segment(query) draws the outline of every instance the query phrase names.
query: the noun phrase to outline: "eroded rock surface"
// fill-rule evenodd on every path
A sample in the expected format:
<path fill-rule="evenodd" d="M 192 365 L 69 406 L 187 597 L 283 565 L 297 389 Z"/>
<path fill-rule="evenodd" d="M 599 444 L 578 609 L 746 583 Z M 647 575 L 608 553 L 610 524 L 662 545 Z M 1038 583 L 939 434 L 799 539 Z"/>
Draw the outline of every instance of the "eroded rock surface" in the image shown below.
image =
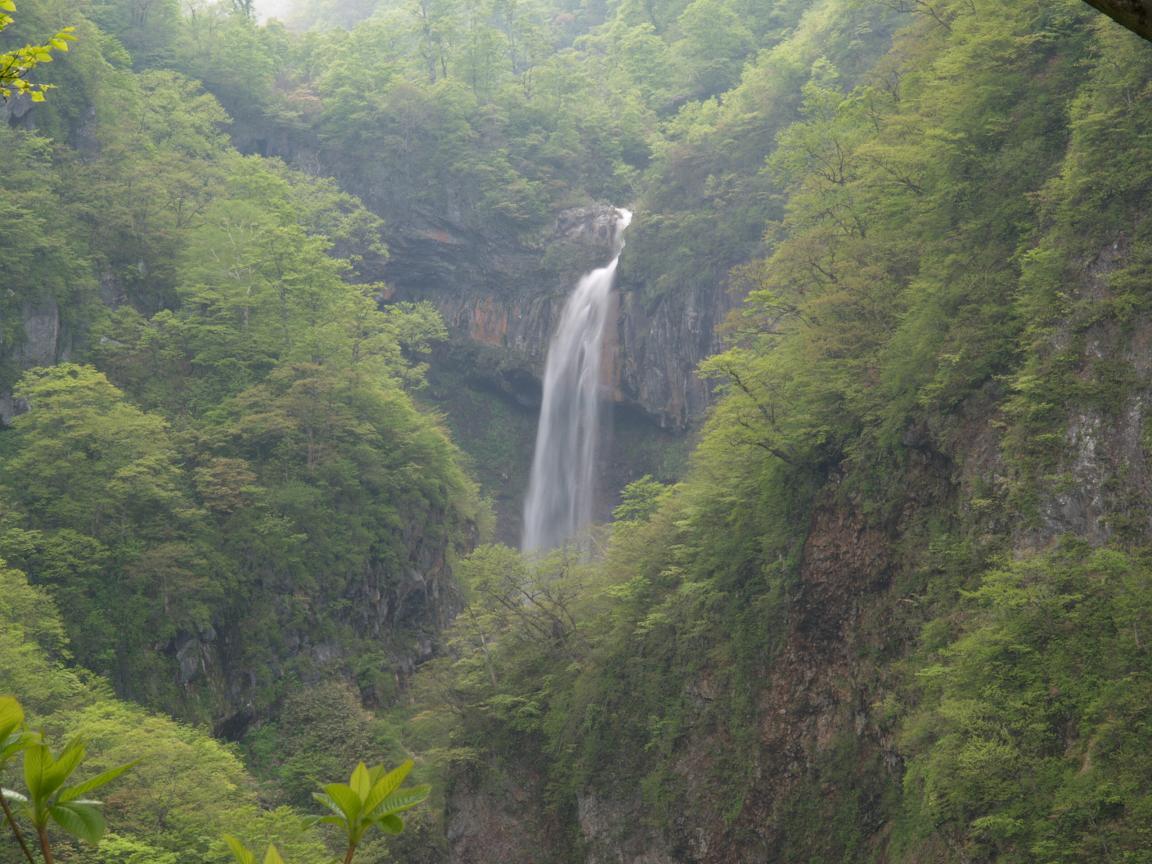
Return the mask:
<path fill-rule="evenodd" d="M 392 242 L 392 256 L 385 273 L 397 300 L 431 300 L 441 312 L 455 341 L 482 350 L 471 371 L 483 375 L 522 405 L 533 406 L 539 401 L 539 384 L 551 336 L 568 295 L 582 274 L 609 261 L 618 212 L 606 203 L 562 211 L 535 239 L 520 242 L 496 241 L 445 222 L 400 226 Z M 651 302 L 644 297 L 643 286 L 629 280 L 627 248 L 622 258 L 615 318 L 606 338 L 605 380 L 613 401 L 641 410 L 661 426 L 680 431 L 701 415 L 708 401 L 708 387 L 695 376 L 696 364 L 715 349 L 714 327 L 730 307 L 732 299 L 717 286 L 694 286 Z"/>

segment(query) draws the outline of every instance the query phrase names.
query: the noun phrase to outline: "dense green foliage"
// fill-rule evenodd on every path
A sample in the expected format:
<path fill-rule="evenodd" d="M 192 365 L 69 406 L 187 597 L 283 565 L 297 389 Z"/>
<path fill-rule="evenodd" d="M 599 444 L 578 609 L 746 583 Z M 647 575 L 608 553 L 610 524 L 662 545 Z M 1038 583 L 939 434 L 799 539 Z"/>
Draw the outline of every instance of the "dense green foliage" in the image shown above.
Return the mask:
<path fill-rule="evenodd" d="M 52 62 L 54 51 L 69 51 L 71 42 L 75 41 L 72 28 L 63 28 L 44 45 L 30 44 L 0 54 L 0 99 L 6 102 L 11 99 L 26 95 L 31 102 L 44 102 L 47 85 L 29 81 L 30 74 L 41 64 Z M 0 8 L 0 32 L 15 23 L 13 17 L 7 13 L 16 11 L 14 0 L 6 0 Z"/>
<path fill-rule="evenodd" d="M 380 221 L 331 183 L 290 171 L 278 162 L 239 156 L 221 133 L 227 117 L 200 85 L 175 72 L 116 69 L 118 49 L 83 22 L 75 58 L 96 101 L 94 118 L 72 128 L 86 143 L 76 148 L 6 124 L 0 131 L 5 157 L 0 199 L 15 242 L 1 265 L 4 362 L 0 385 L 29 407 L 0 438 L 0 546 L 8 560 L 54 591 L 81 663 L 115 681 L 119 692 L 188 716 L 221 723 L 247 702 L 234 735 L 275 699 L 286 681 L 352 655 L 367 698 L 384 700 L 394 691 L 401 661 L 444 613 L 453 557 L 477 528 L 477 497 L 437 419 L 415 407 L 410 392 L 423 384 L 422 354 L 444 333 L 436 313 L 422 306 L 377 307 L 381 286 L 365 281 L 362 270 L 385 256 Z M 70 125 L 77 98 L 64 75 L 44 126 Z M 60 365 L 19 376 L 20 366 L 54 362 L 69 350 L 100 366 Z M 67 10 L 45 2 L 28 17 L 52 22 Z"/>
<path fill-rule="evenodd" d="M 57 754 L 42 735 L 28 730 L 20 703 L 12 697 L 2 697 L 0 704 L 0 740 L 3 744 L 4 763 L 14 762 L 16 755 L 20 757 L 25 792 L 2 788 L 5 820 L 28 864 L 36 864 L 27 832 L 31 834 L 43 860 L 48 864 L 54 861 L 49 827 L 62 829 L 67 835 L 95 846 L 99 844 L 108 829 L 102 813 L 102 802 L 93 798 L 92 793 L 116 779 L 132 768 L 132 762 L 116 766 L 79 782 L 77 774 L 87 755 L 87 746 L 81 737 L 73 738 Z"/>
<path fill-rule="evenodd" d="M 0 552 L 14 567 L 1 594 L 0 681 L 61 733 L 85 729 L 101 767 L 144 757 L 109 804 L 114 832 L 100 863 L 223 861 L 215 830 L 266 828 L 288 861 L 315 861 L 316 848 L 287 830 L 316 781 L 417 748 L 450 796 L 529 783 L 519 808 L 563 829 L 532 853 L 562 862 L 618 835 L 695 860 L 726 848 L 736 859 L 790 862 L 1049 862 L 1149 860 L 1148 647 L 1148 284 L 1152 55 L 1145 44 L 1076 3 L 663 0 L 490 2 L 330 0 L 299 11 L 300 32 L 254 22 L 250 5 L 100 0 L 78 14 L 58 0 L 24 0 L 20 39 L 76 24 L 77 47 L 44 74 L 60 87 L 33 113 L 1 127 L 0 214 L 13 241 L 0 262 L 0 383 L 27 406 L 0 435 Z M 388 304 L 379 280 L 390 226 L 443 225 L 522 243 L 561 206 L 597 199 L 638 203 L 621 277 L 638 302 L 654 306 L 702 285 L 747 296 L 725 327 L 726 348 L 703 364 L 719 395 L 683 483 L 629 486 L 593 562 L 481 545 L 483 510 L 437 418 L 418 407 L 426 350 L 445 330 L 428 307 Z M 119 693 L 240 738 L 272 811 L 263 812 L 233 751 L 113 699 L 92 673 L 108 676 Z M 444 824 L 419 824 L 427 861 L 441 855 Z M 512 447 L 502 427 L 486 430 L 479 454 Z M 178 796 L 166 766 L 197 772 Z M 44 328 L 67 334 L 45 349 Z"/>
<path fill-rule="evenodd" d="M 759 211 L 767 253 L 734 273 L 749 299 L 729 324 L 730 347 L 703 366 L 724 389 L 686 482 L 664 493 L 642 485 L 627 493 L 604 561 L 555 575 L 553 564 L 523 565 L 483 550 L 463 570 L 478 596 L 454 628 L 457 659 L 428 670 L 428 701 L 460 716 L 450 731 L 434 731 L 442 710 L 422 713 L 414 734 L 449 737 L 465 765 L 495 753 L 513 774 L 526 741 L 546 763 L 550 809 L 571 813 L 579 800 L 637 787 L 658 830 L 676 834 L 677 813 L 693 812 L 719 842 L 771 853 L 779 861 L 1034 861 L 1145 860 L 1149 761 L 1141 752 L 1145 650 L 1139 622 L 1147 612 L 1147 505 L 1125 476 L 1148 443 L 1092 464 L 1108 503 L 1082 516 L 1061 501 L 1091 474 L 1076 473 L 1068 418 L 1080 416 L 1082 448 L 1116 437 L 1147 384 L 1138 357 L 1146 301 L 1148 173 L 1131 161 L 1146 153 L 1145 111 L 1122 107 L 1147 96 L 1152 70 L 1146 46 L 1071 3 L 1046 8 L 974 3 L 940 4 L 900 25 L 891 48 L 863 72 L 836 57 L 839 50 L 859 64 L 876 46 L 841 42 L 851 10 L 833 2 L 810 12 L 792 40 L 767 53 L 711 113 L 680 112 L 699 144 L 680 144 L 682 158 L 728 159 L 754 141 L 768 160 L 750 176 L 735 166 L 733 184 L 765 183 L 780 196 Z M 822 672 L 792 670 L 798 650 L 852 681 L 849 699 L 872 700 L 828 742 L 779 731 L 773 715 L 793 710 L 761 682 L 798 691 Z M 720 175 L 711 172 L 706 206 L 655 168 L 646 203 L 689 208 L 708 221 L 726 204 Z M 512 587 L 526 596 L 569 587 L 562 628 L 548 629 L 548 609 L 486 618 Z M 1092 552 L 1073 542 L 1048 555 L 1032 551 L 1065 529 L 1129 544 L 1129 550 Z M 648 263 L 642 211 L 631 267 L 659 269 L 676 286 L 676 258 Z M 788 62 L 799 63 L 788 101 L 763 98 L 764 83 Z M 871 536 L 883 537 L 892 562 L 860 570 Z M 1002 445 L 972 442 L 972 430 L 998 416 Z M 847 634 L 827 580 L 858 610 Z M 766 811 L 762 786 L 785 778 L 786 797 Z M 801 649 L 810 640 L 850 640 L 847 659 L 832 648 Z M 828 511 L 846 512 L 854 539 L 839 539 Z M 774 150 L 758 134 L 724 127 L 738 118 L 744 128 L 774 129 Z M 786 768 L 763 740 L 799 750 Z M 844 542 L 842 560 L 821 561 L 823 545 Z M 1028 554 L 983 573 L 1018 543 Z M 676 223 L 714 248 L 729 240 Z M 733 137 L 711 158 L 718 127 Z"/>
<path fill-rule="evenodd" d="M 1051 555 L 1008 564 L 987 574 L 956 614 L 932 623 L 925 633 L 926 664 L 917 671 L 923 701 L 905 726 L 903 747 L 912 756 L 906 778 L 911 824 L 923 832 L 927 827 L 970 848 L 980 860 L 1069 862 L 1108 859 L 1114 851 L 1128 861 L 1149 861 L 1150 770 L 1145 743 L 1150 732 L 1145 708 L 1149 695 L 1146 630 L 1152 605 L 1152 574 L 1146 561 L 1121 553 L 1068 543 Z"/>
<path fill-rule="evenodd" d="M 341 0 L 297 5 L 288 22 L 314 29 L 298 38 L 276 23 L 260 29 L 222 4 L 198 6 L 194 15 L 179 17 L 175 4 L 104 0 L 93 8 L 95 20 L 128 47 L 138 68 L 173 67 L 203 82 L 236 120 L 237 138 L 246 149 L 317 160 L 386 217 L 398 221 L 444 219 L 499 238 L 532 231 L 559 205 L 603 197 L 625 203 L 642 191 L 661 190 L 650 202 L 662 218 L 647 220 L 635 243 L 649 242 L 648 256 L 675 254 L 682 269 L 648 274 L 654 282 L 717 275 L 758 242 L 770 187 L 743 174 L 756 171 L 783 116 L 762 127 L 726 129 L 717 97 L 739 83 L 744 66 L 789 36 L 804 12 L 804 3 L 762 3 L 745 0 L 649 0 L 611 4 L 562 0 Z M 821 49 L 813 45 L 778 51 L 740 101 L 769 98 L 795 107 L 792 90 Z M 735 211 L 724 214 L 725 226 L 741 229 L 721 250 L 689 242 L 702 224 L 699 203 L 722 194 Z M 887 29 L 871 6 L 829 25 L 876 50 Z M 704 263 L 689 265 L 690 254 L 704 257 Z"/>
<path fill-rule="evenodd" d="M 19 694 L 35 727 L 63 740 L 81 734 L 89 744 L 91 766 L 99 772 L 138 758 L 139 764 L 107 790 L 104 810 L 112 832 L 104 838 L 94 860 L 91 850 L 69 849 L 67 837 L 56 837 L 58 861 L 96 860 L 101 864 L 133 864 L 143 861 L 171 864 L 223 863 L 231 860 L 219 832 L 271 837 L 296 860 L 321 864 L 326 858 L 322 845 L 300 834 L 299 814 L 283 809 L 267 812 L 261 809 L 256 787 L 233 750 L 199 732 L 116 700 L 105 682 L 70 666 L 71 655 L 62 620 L 45 590 L 30 585 L 22 572 L 0 566 L 0 691 Z M 15 845 L 0 845 L 5 853 L 19 854 Z M 11 842 L 6 830 L 2 844 Z M 4 785 L 14 785 L 6 775 Z"/>
<path fill-rule="evenodd" d="M 401 786 L 414 766 L 410 759 L 391 772 L 359 763 L 348 784 L 330 783 L 312 796 L 330 811 L 308 819 L 284 806 L 272 811 L 259 806 L 255 786 L 234 753 L 203 734 L 118 703 L 100 680 L 78 675 L 61 665 L 69 656 L 62 623 L 47 595 L 29 584 L 25 576 L 0 562 L 0 619 L 6 639 L 0 645 L 0 690 L 27 692 L 38 716 L 27 722 L 18 700 L 0 696 L 0 773 L 6 805 L 0 849 L 24 854 L 29 863 L 84 860 L 107 864 L 199 864 L 230 861 L 229 852 L 242 862 L 252 858 L 235 834 L 272 841 L 270 850 L 284 849 L 289 861 L 322 862 L 339 849 L 345 860 L 378 861 L 380 849 L 362 842 L 371 828 L 393 836 L 404 830 L 402 814 L 427 799 L 428 786 Z M 334 824 L 330 853 L 319 837 L 306 835 L 305 828 Z M 37 728 L 72 737 L 57 755 Z M 93 792 L 117 781 L 106 802 L 90 800 Z M 20 767 L 24 793 L 19 790 L 6 771 Z M 126 749 L 136 754 L 133 763 L 116 764 Z M 110 811 L 117 833 L 108 834 L 104 811 Z M 75 840 L 98 848 L 80 852 Z M 88 761 L 105 768 L 93 776 Z"/>

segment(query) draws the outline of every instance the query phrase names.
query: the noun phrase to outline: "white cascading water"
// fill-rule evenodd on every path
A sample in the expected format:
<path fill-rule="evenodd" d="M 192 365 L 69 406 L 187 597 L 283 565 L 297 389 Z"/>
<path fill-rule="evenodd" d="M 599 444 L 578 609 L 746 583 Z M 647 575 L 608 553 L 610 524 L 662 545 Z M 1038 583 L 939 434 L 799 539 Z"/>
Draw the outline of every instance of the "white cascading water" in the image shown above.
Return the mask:
<path fill-rule="evenodd" d="M 602 341 L 611 301 L 611 291 L 623 246 L 623 233 L 632 219 L 632 212 L 620 208 L 615 226 L 615 256 L 610 263 L 583 276 L 564 306 L 559 325 L 549 345 L 543 382 L 543 398 L 528 491 L 525 504 L 522 550 L 526 552 L 546 551 L 580 539 L 592 520 L 597 448 L 599 438 Z"/>

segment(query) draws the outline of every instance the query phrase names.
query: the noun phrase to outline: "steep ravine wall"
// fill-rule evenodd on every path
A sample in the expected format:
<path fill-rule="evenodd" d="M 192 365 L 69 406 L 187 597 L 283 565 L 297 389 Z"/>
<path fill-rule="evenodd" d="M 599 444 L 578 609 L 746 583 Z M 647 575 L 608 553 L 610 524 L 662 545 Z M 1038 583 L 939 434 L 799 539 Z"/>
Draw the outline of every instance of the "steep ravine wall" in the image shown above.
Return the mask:
<path fill-rule="evenodd" d="M 913 650 L 927 615 L 925 596 L 940 567 L 926 541 L 926 525 L 985 543 L 1012 557 L 1047 548 L 1068 534 L 1098 546 L 1125 536 L 1146 541 L 1151 532 L 1148 429 L 1152 390 L 1152 320 L 1062 322 L 1036 351 L 1058 356 L 1085 387 L 1123 380 L 1107 403 L 1066 405 L 1057 456 L 1041 473 L 1022 466 L 1011 439 L 1010 387 L 992 380 L 957 409 L 944 436 L 925 429 L 907 437 L 899 493 L 881 510 L 851 486 L 851 468 L 831 472 L 802 531 L 805 538 L 780 643 L 756 688 L 752 744 L 737 741 L 708 717 L 707 703 L 724 701 L 708 665 L 680 682 L 700 710 L 681 725 L 686 731 L 675 744 L 667 790 L 676 804 L 672 810 L 654 807 L 635 784 L 598 780 L 580 791 L 560 835 L 571 838 L 567 848 L 556 849 L 555 815 L 535 798 L 513 802 L 501 791 L 501 777 L 546 773 L 547 754 L 525 751 L 521 764 L 490 769 L 487 784 L 470 776 L 453 784 L 448 812 L 453 864 L 487 861 L 582 862 L 586 864 L 746 864 L 756 862 L 896 860 L 891 832 L 905 772 L 897 733 L 885 700 L 900 689 L 901 663 Z M 1126 264 L 1122 236 L 1075 266 L 1073 298 L 1107 302 L 1109 275 Z M 937 836 L 898 860 L 962 861 L 963 855 Z M 520 844 L 485 847 L 483 825 L 515 818 Z M 727 783 L 717 767 L 736 747 L 747 772 Z M 1020 489 L 1026 489 L 1031 513 L 1020 510 Z"/>
<path fill-rule="evenodd" d="M 1062 430 L 1060 446 L 1054 449 L 1055 459 L 1039 480 L 1034 524 L 1017 531 L 1017 547 L 1024 549 L 1040 549 L 1062 534 L 1074 534 L 1097 546 L 1117 539 L 1140 540 L 1152 534 L 1152 466 L 1148 459 L 1152 414 L 1152 319 L 1144 315 L 1127 322 L 1108 315 L 1093 316 L 1093 309 L 1108 308 L 1117 298 L 1109 286 L 1110 276 L 1140 263 L 1132 261 L 1129 240 L 1122 232 L 1083 263 L 1078 274 L 1078 289 L 1071 299 L 1080 303 L 1080 313 L 1056 326 L 1044 353 L 1049 364 L 1069 363 L 1075 380 L 1087 396 L 1068 406 L 1067 421 Z M 1088 316 L 1091 323 L 1076 319 Z"/>
<path fill-rule="evenodd" d="M 617 212 L 613 205 L 601 204 L 562 211 L 532 243 L 486 238 L 454 225 L 397 228 L 385 274 L 394 300 L 431 301 L 445 318 L 451 341 L 433 354 L 427 396 L 444 411 L 455 438 L 472 458 L 472 469 L 497 508 L 497 539 L 514 545 L 519 543 L 522 501 L 527 485 L 548 345 L 566 301 L 580 276 L 610 259 Z M 733 298 L 717 286 L 699 286 L 649 303 L 639 285 L 629 282 L 628 251 L 625 247 L 612 315 L 604 340 L 603 393 L 612 405 L 605 413 L 594 517 L 608 522 L 622 486 L 648 473 L 664 481 L 679 478 L 691 440 L 690 429 L 702 416 L 710 398 L 709 386 L 694 373 L 698 363 L 717 348 L 714 327 L 725 316 Z"/>
<path fill-rule="evenodd" d="M 531 242 L 485 236 L 452 223 L 432 221 L 396 226 L 388 233 L 392 254 L 385 268 L 371 276 L 387 279 L 393 300 L 431 301 L 444 317 L 452 339 L 433 356 L 430 397 L 447 414 L 456 438 L 473 458 L 473 469 L 496 504 L 500 540 L 518 542 L 520 514 L 540 398 L 540 383 L 550 338 L 569 293 L 581 275 L 610 258 L 616 210 L 609 204 L 563 210 Z M 630 281 L 627 250 L 621 264 L 614 318 L 605 337 L 604 392 L 616 408 L 607 415 L 596 519 L 606 522 L 623 485 L 647 473 L 668 481 L 678 476 L 690 442 L 685 434 L 702 415 L 710 399 L 709 385 L 694 374 L 697 364 L 717 348 L 714 328 L 735 300 L 717 285 L 686 286 L 684 291 L 649 301 L 640 285 Z M 11 345 L 0 345 L 0 358 L 14 371 L 68 359 L 72 343 L 54 302 L 23 308 L 20 329 Z M 0 393 L 0 422 L 7 422 L 20 408 L 7 389 Z"/>
<path fill-rule="evenodd" d="M 633 224 L 645 220 L 643 205 L 625 201 L 591 203 L 554 212 L 535 229 L 480 221 L 451 186 L 434 190 L 437 206 L 421 207 L 404 189 L 407 181 L 381 163 L 366 164 L 302 131 L 259 125 L 231 129 L 233 142 L 241 151 L 282 158 L 291 165 L 330 175 L 385 220 L 388 261 L 363 275 L 388 283 L 390 300 L 431 302 L 439 310 L 450 332 L 450 344 L 435 353 L 430 377 L 435 379 L 429 393 L 473 463 L 472 468 L 496 506 L 498 539 L 515 544 L 519 539 L 522 499 L 528 483 L 520 463 L 530 463 L 548 344 L 567 297 L 581 275 L 611 260 L 615 205 L 637 209 Z M 618 272 L 616 321 L 606 332 L 605 392 L 617 409 L 614 420 L 605 424 L 606 438 L 595 519 L 607 522 L 621 487 L 646 473 L 667 481 L 679 478 L 692 435 L 711 400 L 711 385 L 696 375 L 698 363 L 718 350 L 716 328 L 738 300 L 721 281 L 704 280 L 653 296 L 631 265 L 626 248 Z M 476 410 L 500 429 L 506 439 L 487 446 L 493 435 L 476 421 Z M 515 451 L 515 458 L 491 458 L 496 451 Z"/>
<path fill-rule="evenodd" d="M 497 242 L 449 224 L 399 227 L 391 242 L 392 255 L 384 273 L 397 299 L 432 301 L 442 313 L 455 341 L 480 348 L 492 382 L 522 404 L 534 406 L 539 401 L 539 384 L 551 335 L 566 299 L 579 276 L 611 258 L 615 209 L 606 203 L 562 211 L 532 243 Z M 685 286 L 685 291 L 648 302 L 639 286 L 629 281 L 627 248 L 621 261 L 617 315 L 608 335 L 607 380 L 613 402 L 641 411 L 663 428 L 682 431 L 701 415 L 709 400 L 708 386 L 694 374 L 697 364 L 716 349 L 714 330 L 734 301 L 719 285 Z"/>
<path fill-rule="evenodd" d="M 612 258 L 612 225 L 616 217 L 615 206 L 635 206 L 625 201 L 592 203 L 555 212 L 534 232 L 497 225 L 477 225 L 473 214 L 459 205 L 451 189 L 440 190 L 441 206 L 434 212 L 416 209 L 398 191 L 397 178 L 378 166 L 364 166 L 308 137 L 282 130 L 233 128 L 233 142 L 242 151 L 280 157 L 307 170 L 320 166 L 385 219 L 389 259 L 381 271 L 370 275 L 386 280 L 397 300 L 430 300 L 438 307 L 458 344 L 496 349 L 479 372 L 495 366 L 489 380 L 517 400 L 535 406 L 549 339 L 568 293 L 581 275 Z M 621 302 L 617 321 L 612 399 L 645 414 L 662 428 L 681 432 L 700 419 L 709 401 L 709 387 L 694 374 L 698 362 L 716 351 L 715 328 L 735 302 L 722 284 L 686 284 L 656 300 L 645 297 L 645 286 L 632 279 L 625 249 L 618 276 Z M 641 223 L 646 216 L 640 206 L 634 220 Z"/>
<path fill-rule="evenodd" d="M 501 781 L 456 783 L 449 806 L 448 836 L 453 842 L 452 864 L 499 861 L 578 862 L 585 864 L 718 864 L 806 860 L 789 855 L 801 846 L 813 850 L 836 841 L 813 830 L 794 837 L 799 806 L 813 809 L 811 828 L 845 819 L 883 845 L 883 801 L 900 782 L 899 759 L 887 728 L 872 712 L 885 687 L 869 657 L 898 651 L 913 632 L 901 619 L 900 600 L 891 589 L 899 538 L 925 508 L 947 508 L 954 492 L 947 461 L 926 458 L 914 468 L 915 492 L 890 520 L 878 522 L 863 513 L 859 502 L 841 498 L 832 479 L 811 519 L 782 646 L 756 692 L 755 747 L 739 752 L 739 760 L 749 765 L 750 787 L 737 788 L 717 779 L 718 765 L 739 745 L 708 719 L 710 704 L 726 697 L 717 690 L 718 670 L 704 670 L 681 683 L 699 709 L 683 723 L 689 731 L 677 745 L 666 793 L 678 802 L 673 813 L 653 808 L 634 784 L 592 784 L 578 795 L 573 847 L 536 859 L 524 849 L 553 850 L 544 829 L 550 825 L 548 811 L 531 814 L 538 801 L 510 802 L 501 791 Z M 477 818 L 495 825 L 513 817 L 522 829 L 523 847 L 477 848 L 484 835 Z M 544 754 L 527 754 L 527 765 L 546 763 Z M 853 788 L 845 789 L 845 759 L 853 776 Z M 742 800 L 736 818 L 730 811 L 734 796 Z"/>

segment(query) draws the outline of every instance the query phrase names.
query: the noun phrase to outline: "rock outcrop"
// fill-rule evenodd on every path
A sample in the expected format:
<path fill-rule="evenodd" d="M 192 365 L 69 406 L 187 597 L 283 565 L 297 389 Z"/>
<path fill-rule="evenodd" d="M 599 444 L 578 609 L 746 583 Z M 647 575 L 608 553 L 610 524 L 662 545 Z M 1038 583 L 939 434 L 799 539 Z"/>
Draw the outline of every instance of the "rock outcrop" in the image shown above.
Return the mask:
<path fill-rule="evenodd" d="M 480 349 L 471 359 L 472 374 L 481 374 L 522 405 L 535 407 L 550 337 L 569 293 L 580 275 L 610 260 L 617 213 L 612 206 L 601 204 L 560 212 L 549 229 L 530 241 L 497 241 L 445 222 L 403 226 L 391 240 L 392 256 L 385 273 L 397 300 L 430 300 L 441 311 L 455 342 Z M 715 349 L 713 329 L 731 304 L 729 296 L 712 286 L 698 286 L 652 302 L 644 297 L 643 286 L 629 280 L 627 248 L 621 261 L 616 320 L 606 339 L 606 382 L 614 402 L 636 408 L 665 428 L 681 431 L 704 412 L 709 388 L 693 374 L 697 363 Z"/>
<path fill-rule="evenodd" d="M 1090 316 L 1113 297 L 1112 277 L 1131 262 L 1123 235 L 1071 269 L 1066 289 L 1088 321 L 1074 316 L 1056 326 L 1037 350 L 1097 398 L 1064 405 L 1052 424 L 1050 460 L 1037 467 L 1022 463 L 1005 431 L 1011 427 L 1007 389 L 991 381 L 950 416 L 947 429 L 911 429 L 904 438 L 907 460 L 898 493 L 887 509 L 876 509 L 846 481 L 850 467 L 831 472 L 803 529 L 804 540 L 777 649 L 752 693 L 756 708 L 737 760 L 748 769 L 737 783 L 717 780 L 719 757 L 736 746 L 724 726 L 709 721 L 707 704 L 724 698 L 721 670 L 706 663 L 684 673 L 682 687 L 696 705 L 682 721 L 664 789 L 677 805 L 656 816 L 639 791 L 616 778 L 593 780 L 577 794 L 573 847 L 587 864 L 742 864 L 753 861 L 846 860 L 836 834 L 862 839 L 857 860 L 888 860 L 892 800 L 897 799 L 904 774 L 903 753 L 885 700 L 900 689 L 898 659 L 916 644 L 934 573 L 915 552 L 927 520 L 952 526 L 960 537 L 1003 538 L 1006 554 L 1021 555 L 1051 547 L 1062 536 L 1076 536 L 1096 547 L 1126 536 L 1146 540 L 1152 530 L 1148 405 L 1152 404 L 1152 325 L 1145 315 L 1132 322 Z M 450 803 L 452 837 L 477 833 L 459 822 L 473 815 L 472 788 L 458 786 Z M 1037 504 L 1030 520 L 1008 501 L 1014 487 L 1027 489 Z M 918 860 L 957 860 L 955 850 L 941 849 Z M 451 861 L 485 860 L 474 845 Z M 529 833 L 520 848 L 542 848 L 543 838 Z M 548 757 L 528 752 L 524 761 L 538 769 Z M 542 826 L 546 812 L 533 817 Z"/>
<path fill-rule="evenodd" d="M 50 365 L 67 360 L 70 353 L 70 346 L 62 322 L 58 304 L 49 297 L 38 301 L 26 301 L 20 309 L 20 326 L 16 332 L 16 339 L 7 345 L 0 337 L 0 372 L 7 365 L 18 376 L 20 371 L 33 367 Z M 0 378 L 0 426 L 7 423 L 24 407 L 12 395 L 9 383 Z"/>

